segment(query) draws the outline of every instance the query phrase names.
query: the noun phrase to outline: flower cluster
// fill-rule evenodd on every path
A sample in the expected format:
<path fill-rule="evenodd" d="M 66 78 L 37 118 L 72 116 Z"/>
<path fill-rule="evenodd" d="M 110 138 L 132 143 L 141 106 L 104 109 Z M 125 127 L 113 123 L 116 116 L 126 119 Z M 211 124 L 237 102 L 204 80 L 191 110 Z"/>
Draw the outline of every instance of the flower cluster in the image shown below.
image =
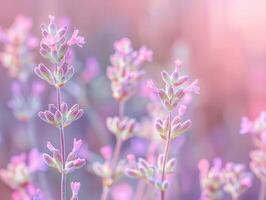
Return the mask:
<path fill-rule="evenodd" d="M 222 177 L 224 184 L 224 191 L 228 193 L 232 196 L 233 199 L 236 199 L 249 188 L 251 187 L 252 183 L 252 174 L 249 172 L 247 172 L 245 166 L 242 164 L 237 164 L 230 162 L 231 163 L 227 163 L 222 173 Z"/>
<path fill-rule="evenodd" d="M 243 164 L 237 164 L 230 162 L 226 164 L 224 168 L 222 168 L 222 163 L 219 157 L 213 161 L 213 165 L 212 168 L 207 160 L 203 159 L 199 162 L 198 167 L 200 171 L 200 180 L 201 188 L 202 192 L 201 197 L 202 200 L 214 200 L 223 199 L 224 192 L 229 193 L 233 199 L 238 199 L 239 196 L 244 193 L 247 189 L 251 187 L 252 183 L 252 173 L 248 172 Z"/>
<path fill-rule="evenodd" d="M 123 175 L 123 171 L 125 167 L 126 163 L 124 162 L 126 161 L 120 160 L 114 170 L 112 168 L 112 159 L 113 155 L 112 148 L 109 146 L 103 146 L 100 151 L 102 159 L 101 163 L 97 161 L 92 163 L 92 171 L 98 176 L 102 178 L 103 186 L 104 187 L 110 187 L 113 183 L 113 182 L 119 178 Z"/>
<path fill-rule="evenodd" d="M 12 86 L 12 98 L 8 103 L 9 106 L 12 110 L 16 118 L 21 121 L 26 122 L 32 119 L 38 111 L 40 107 L 40 95 L 43 91 L 44 90 L 44 86 L 42 83 L 38 82 L 33 82 L 31 90 L 30 95 L 24 95 L 21 90 L 22 90 L 21 85 L 19 82 L 14 82 Z"/>
<path fill-rule="evenodd" d="M 110 117 L 106 119 L 107 127 L 111 133 L 112 132 L 118 139 L 125 140 L 126 140 L 134 134 L 134 130 L 136 129 L 136 124 L 135 119 L 131 119 L 127 117 L 123 117 L 122 119 L 118 117 Z"/>
<path fill-rule="evenodd" d="M 243 117 L 241 122 L 241 126 L 240 133 L 243 134 L 251 134 L 252 137 L 255 145 L 257 148 L 264 149 L 266 150 L 266 112 L 261 112 L 258 118 L 257 118 L 253 121 L 249 120 L 247 117 Z"/>
<path fill-rule="evenodd" d="M 174 171 L 176 164 L 176 159 L 172 158 L 167 161 L 164 169 L 164 159 L 165 159 L 163 154 L 158 155 L 157 164 L 155 165 L 151 164 L 143 158 L 139 158 L 136 162 L 135 156 L 130 154 L 127 158 L 128 158 L 129 166 L 130 167 L 126 168 L 125 173 L 130 177 L 134 178 L 141 179 L 152 185 L 156 188 L 161 191 L 165 191 L 167 188 L 169 184 L 167 180 L 162 180 L 158 179 L 158 175 L 159 175 L 164 171 L 166 175 L 172 174 Z"/>
<path fill-rule="evenodd" d="M 43 37 L 40 44 L 41 48 L 40 47 L 40 52 L 42 56 L 50 61 L 56 67 L 48 67 L 41 63 L 37 66 L 34 70 L 37 76 L 58 88 L 63 87 L 68 80 L 70 80 L 74 73 L 74 67 L 70 64 L 71 56 L 70 52 L 68 51 L 70 46 L 77 45 L 81 47 L 85 42 L 83 37 L 78 36 L 79 30 L 75 29 L 71 37 L 69 39 L 67 36 L 67 30 L 68 30 L 67 26 L 62 27 L 58 28 L 55 23 L 55 19 L 53 16 L 49 16 L 50 21 L 49 25 L 44 25 L 46 24 L 41 25 Z"/>
<path fill-rule="evenodd" d="M 72 122 L 77 120 L 83 115 L 84 111 L 81 109 L 80 109 L 78 104 L 76 104 L 69 109 L 68 108 L 67 104 L 63 102 L 60 107 L 61 108 L 57 108 L 57 106 L 53 104 L 49 104 L 48 110 L 44 111 L 40 111 L 39 114 L 40 119 L 41 119 L 47 123 L 48 123 L 58 128 L 62 127 L 66 127 L 70 125 Z"/>
<path fill-rule="evenodd" d="M 61 173 L 63 173 L 67 174 L 71 172 L 84 166 L 86 162 L 86 160 L 78 157 L 78 153 L 80 149 L 82 144 L 82 140 L 77 140 L 75 139 L 74 138 L 72 151 L 68 154 L 65 165 L 65 168 L 63 168 L 62 157 L 60 153 L 59 149 L 55 148 L 50 142 L 47 143 L 47 147 L 52 154 L 52 156 L 51 156 L 48 154 L 44 153 L 43 156 L 44 162 L 49 166 L 56 169 Z"/>
<path fill-rule="evenodd" d="M 138 51 L 134 51 L 131 42 L 127 37 L 115 42 L 114 45 L 115 53 L 110 57 L 111 66 L 108 67 L 107 72 L 108 77 L 112 82 L 111 86 L 112 86 L 113 97 L 119 101 L 125 101 L 134 94 L 138 81 L 142 76 L 144 72 L 141 68 L 145 61 L 152 61 L 152 51 L 145 47 L 141 47 Z"/>
<path fill-rule="evenodd" d="M 200 160 L 198 167 L 200 172 L 200 176 L 201 194 L 201 200 L 217 200 L 222 198 L 223 192 L 223 182 L 221 170 L 222 170 L 221 162 L 222 161 L 218 158 L 214 160 L 213 164 L 214 165 L 210 167 L 209 161 L 205 159 Z"/>
<path fill-rule="evenodd" d="M 182 123 L 181 118 L 185 112 L 186 108 L 187 109 L 185 105 L 181 105 L 178 110 L 178 116 L 177 114 L 171 122 L 169 117 L 168 117 L 165 119 L 157 119 L 155 123 L 155 127 L 157 131 L 160 135 L 162 139 L 167 140 L 167 134 L 170 130 L 171 133 L 171 137 L 170 135 L 171 140 L 181 135 L 185 132 L 190 128 L 192 123 L 191 120 L 187 120 L 183 122 Z"/>
<path fill-rule="evenodd" d="M 1 180 L 5 183 L 13 190 L 12 197 L 13 200 L 20 200 L 31 199 L 37 195 L 37 193 L 40 193 L 36 186 L 33 183 L 33 179 L 34 175 L 37 171 L 44 170 L 43 162 L 42 161 L 41 156 L 37 150 L 36 149 L 32 149 L 27 156 L 25 153 L 19 155 L 13 156 L 9 164 L 8 164 L 6 169 L 1 169 L 0 172 L 0 176 Z"/>
<path fill-rule="evenodd" d="M 193 82 L 188 85 L 187 86 L 188 79 L 189 81 L 189 76 L 180 76 L 179 72 L 181 65 L 179 61 L 176 61 L 176 68 L 174 72 L 170 75 L 167 71 L 162 71 L 161 76 L 164 82 L 164 88 L 162 89 L 157 88 L 152 81 L 148 81 L 148 87 L 152 89 L 159 97 L 163 105 L 166 109 L 169 112 L 173 111 L 178 105 L 182 100 L 186 94 L 190 93 L 199 94 L 200 90 L 200 89 L 198 85 L 198 80 L 194 80 Z M 182 115 L 185 111 L 185 107 L 181 105 L 180 110 Z"/>
<path fill-rule="evenodd" d="M 32 51 L 37 45 L 37 39 L 33 36 L 30 33 L 32 26 L 32 20 L 24 16 L 20 15 L 21 16 L 17 16 L 13 24 L 7 30 L 1 31 L 0 41 L 4 44 L 4 48 L 1 54 L 1 59 L 3 66 L 7 68 L 11 76 L 16 78 L 20 80 L 26 80 L 32 72 L 32 67 L 34 66 L 33 59 L 33 55 Z"/>
<path fill-rule="evenodd" d="M 50 21 L 49 25 L 43 24 L 42 23 L 41 27 L 43 38 L 40 44 L 41 47 L 40 52 L 42 56 L 50 61 L 51 63 L 56 64 L 61 62 L 65 59 L 64 57 L 68 50 L 68 47 L 75 45 L 77 45 L 81 47 L 85 42 L 83 37 L 79 36 L 78 37 L 79 30 L 77 29 L 74 30 L 72 36 L 69 38 L 67 38 L 67 34 L 68 28 L 69 27 L 65 26 L 58 28 L 55 23 L 55 17 L 53 16 L 49 16 Z"/>
<path fill-rule="evenodd" d="M 264 151 L 260 150 L 254 150 L 250 152 L 250 159 L 251 157 L 250 167 L 253 172 L 261 181 L 265 182 L 266 180 L 266 153 Z"/>
<path fill-rule="evenodd" d="M 240 133 L 243 134 L 249 134 L 252 136 L 253 142 L 256 148 L 255 150 L 251 151 L 250 156 L 251 161 L 250 162 L 250 167 L 253 172 L 260 181 L 265 183 L 266 179 L 266 164 L 265 166 L 266 158 L 266 112 L 261 112 L 259 116 L 253 121 L 249 120 L 247 117 L 243 117 L 242 119 Z"/>

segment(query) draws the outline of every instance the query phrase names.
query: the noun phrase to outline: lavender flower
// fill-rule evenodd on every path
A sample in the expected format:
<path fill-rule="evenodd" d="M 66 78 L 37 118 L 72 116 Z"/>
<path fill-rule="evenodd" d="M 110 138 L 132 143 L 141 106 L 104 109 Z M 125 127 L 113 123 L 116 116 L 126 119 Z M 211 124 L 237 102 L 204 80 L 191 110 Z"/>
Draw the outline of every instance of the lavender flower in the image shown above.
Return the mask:
<path fill-rule="evenodd" d="M 110 117 L 106 119 L 107 127 L 118 139 L 125 140 L 132 136 L 134 133 L 135 127 L 136 129 L 136 124 L 135 119 L 130 119 L 127 117 L 125 117 L 121 119 L 119 117 L 115 117 L 111 118 Z"/>
<path fill-rule="evenodd" d="M 33 176 L 36 172 L 44 169 L 43 163 L 42 162 L 40 153 L 35 149 L 32 149 L 27 156 L 25 153 L 18 155 L 12 157 L 10 163 L 8 164 L 6 169 L 1 169 L 0 172 L 0 176 L 1 180 L 9 186 L 13 191 L 12 196 L 12 200 L 15 200 L 30 199 L 35 196 L 38 190 L 36 186 L 32 183 Z"/>
<path fill-rule="evenodd" d="M 124 169 L 126 165 L 125 161 L 121 160 L 120 160 L 117 165 L 113 170 L 111 165 L 112 163 L 112 159 L 113 155 L 112 148 L 109 146 L 105 146 L 101 148 L 100 152 L 103 159 L 101 162 L 95 161 L 97 162 L 93 162 L 92 167 L 92 171 L 98 176 L 102 178 L 103 187 L 105 188 L 109 188 L 113 183 L 123 175 L 123 169 Z"/>
<path fill-rule="evenodd" d="M 266 150 L 266 112 L 261 112 L 259 116 L 253 121 L 249 120 L 247 117 L 243 117 L 242 119 L 240 133 L 243 134 L 250 134 L 256 147 Z"/>
<path fill-rule="evenodd" d="M 83 115 L 84 111 L 81 109 L 80 109 L 78 104 L 76 104 L 69 109 L 68 108 L 67 104 L 63 102 L 60 107 L 59 110 L 56 105 L 52 104 L 49 104 L 49 109 L 45 111 L 40 111 L 39 114 L 40 119 L 41 119 L 45 122 L 50 124 L 58 128 L 62 127 L 66 127 L 70 125 L 72 122 L 77 120 Z"/>
<path fill-rule="evenodd" d="M 61 200 L 66 200 L 66 175 L 71 172 L 85 165 L 85 159 L 79 158 L 78 154 L 82 141 L 74 139 L 73 148 L 69 155 L 66 158 L 65 151 L 65 139 L 64 128 L 70 125 L 74 121 L 78 119 L 83 115 L 83 111 L 77 104 L 69 109 L 66 103 L 62 102 L 61 95 L 61 88 L 70 80 L 74 73 L 74 68 L 70 63 L 71 59 L 70 55 L 69 47 L 76 45 L 81 47 L 84 43 L 84 37 L 78 36 L 79 30 L 75 29 L 71 37 L 67 38 L 68 26 L 57 27 L 54 16 L 49 16 L 50 21 L 48 25 L 43 24 L 41 27 L 43 37 L 40 44 L 40 54 L 45 58 L 51 62 L 53 66 L 48 67 L 43 64 L 39 64 L 34 70 L 37 76 L 44 80 L 55 87 L 57 91 L 57 105 L 51 104 L 49 105 L 49 109 L 43 112 L 39 112 L 39 117 L 44 121 L 57 127 L 60 133 L 60 149 L 55 148 L 49 141 L 47 147 L 52 154 L 52 157 L 48 154 L 43 154 L 44 161 L 49 166 L 57 169 L 61 174 Z"/>
<path fill-rule="evenodd" d="M 119 160 L 120 153 L 122 146 L 123 142 L 134 134 L 136 125 L 135 120 L 124 116 L 124 111 L 125 103 L 134 93 L 136 89 L 138 81 L 144 73 L 144 71 L 140 69 L 145 61 L 151 61 L 152 57 L 152 52 L 145 47 L 143 47 L 138 51 L 133 51 L 130 40 L 128 38 L 124 38 L 114 43 L 114 48 L 116 52 L 110 57 L 111 65 L 107 69 L 107 76 L 111 81 L 113 97 L 118 101 L 119 105 L 118 117 L 108 118 L 106 121 L 107 127 L 116 137 L 116 143 L 111 157 L 103 163 L 96 162 L 92 164 L 92 166 L 94 173 L 102 178 L 103 188 L 101 199 L 106 200 L 109 194 L 110 188 L 119 177 L 123 174 L 123 170 L 121 170 L 125 167 L 125 163 L 123 160 Z"/>
<path fill-rule="evenodd" d="M 37 39 L 33 36 L 30 33 L 32 26 L 32 21 L 31 19 L 21 15 L 16 17 L 14 22 L 8 29 L 1 32 L 0 41 L 4 44 L 4 48 L 1 54 L 1 61 L 3 66 L 7 68 L 10 75 L 22 81 L 26 80 L 32 72 L 32 67 L 34 66 L 33 59 L 33 54 L 32 50 L 37 46 Z"/>
<path fill-rule="evenodd" d="M 162 186 L 158 188 L 161 190 L 161 199 L 164 200 L 165 196 L 166 185 L 169 183 L 165 179 L 166 171 L 166 167 L 168 162 L 168 157 L 170 146 L 171 140 L 176 138 L 176 137 L 180 136 L 190 128 L 191 124 L 190 120 L 183 121 L 181 120 L 186 110 L 186 106 L 182 105 L 182 101 L 186 94 L 199 94 L 198 79 L 189 84 L 187 83 L 189 78 L 188 76 L 180 76 L 179 71 L 181 66 L 179 61 L 177 61 L 175 71 L 170 75 L 167 71 L 162 71 L 161 75 L 164 82 L 164 88 L 162 89 L 157 88 L 152 81 L 148 81 L 148 87 L 156 93 L 161 101 L 161 103 L 169 115 L 165 118 L 158 118 L 155 123 L 155 127 L 157 131 L 160 135 L 162 139 L 166 141 L 165 151 L 161 157 L 162 161 L 162 170 L 160 171 L 161 175 L 161 180 L 156 181 Z M 179 110 L 178 111 L 175 117 L 172 116 L 175 109 Z"/>
<path fill-rule="evenodd" d="M 141 47 L 138 51 L 133 51 L 132 47 L 131 42 L 128 38 L 124 38 L 114 43 L 114 49 L 117 51 L 110 57 L 111 65 L 107 70 L 107 75 L 109 79 L 110 79 L 112 83 L 112 87 L 113 97 L 119 101 L 124 101 L 134 94 L 138 81 L 142 76 L 144 72 L 141 68 L 145 61 L 152 61 L 152 51 L 151 51 L 145 47 Z"/>
<path fill-rule="evenodd" d="M 224 184 L 224 191 L 228 193 L 232 196 L 233 199 L 238 199 L 239 196 L 244 193 L 247 189 L 251 187 L 252 183 L 252 177 L 251 173 L 247 172 L 245 166 L 242 164 L 237 164 L 230 162 L 231 163 L 227 163 L 222 173 L 222 177 Z"/>
<path fill-rule="evenodd" d="M 32 85 L 32 89 L 30 95 L 27 96 L 23 94 L 21 90 L 21 86 L 19 82 L 14 82 L 12 85 L 12 98 L 8 103 L 9 106 L 12 110 L 16 118 L 21 121 L 26 122 L 30 121 L 35 115 L 39 109 L 40 107 L 40 95 L 43 91 L 44 90 L 44 86 L 43 84 L 38 82 L 34 82 Z"/>
<path fill-rule="evenodd" d="M 250 160 L 251 158 L 250 167 L 251 169 L 258 179 L 259 179 L 263 182 L 266 182 L 266 152 L 265 152 L 261 150 L 254 150 L 250 152 Z"/>
<path fill-rule="evenodd" d="M 198 166 L 200 173 L 200 179 L 201 191 L 202 191 L 200 200 L 215 200 L 222 199 L 223 195 L 223 185 L 221 160 L 222 159 L 218 158 L 214 160 L 213 164 L 214 165 L 210 167 L 210 165 L 208 161 L 204 159 L 200 160 Z"/>

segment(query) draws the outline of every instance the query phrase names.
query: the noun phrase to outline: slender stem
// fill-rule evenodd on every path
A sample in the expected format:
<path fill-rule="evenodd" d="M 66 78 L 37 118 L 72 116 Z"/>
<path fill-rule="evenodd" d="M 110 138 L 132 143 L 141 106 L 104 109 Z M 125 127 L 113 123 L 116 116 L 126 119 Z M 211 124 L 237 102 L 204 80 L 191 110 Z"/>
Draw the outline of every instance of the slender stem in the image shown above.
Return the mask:
<path fill-rule="evenodd" d="M 113 173 L 115 169 L 116 168 L 117 162 L 119 158 L 119 155 L 121 150 L 122 144 L 122 140 L 120 139 L 118 139 L 116 143 L 116 144 L 113 157 L 111 165 L 112 171 Z"/>
<path fill-rule="evenodd" d="M 170 147 L 171 139 L 171 113 L 170 111 L 168 117 L 169 123 L 168 121 L 169 125 L 169 129 L 167 137 L 167 140 L 164 153 L 163 156 L 163 165 L 162 174 L 161 181 L 162 183 L 165 179 L 165 169 L 168 156 Z M 161 194 L 161 200 L 164 200 L 165 198 L 165 193 L 162 189 Z"/>
<path fill-rule="evenodd" d="M 122 102 L 119 102 L 119 118 L 123 118 L 124 114 L 124 109 L 125 111 L 124 107 L 125 109 L 125 104 L 122 100 Z"/>
<path fill-rule="evenodd" d="M 103 189 L 101 197 L 101 200 L 106 200 L 108 196 L 109 192 L 109 188 L 104 186 Z"/>
<path fill-rule="evenodd" d="M 265 200 L 266 192 L 266 183 L 265 182 L 261 180 L 260 191 L 259 196 L 259 200 Z"/>
<path fill-rule="evenodd" d="M 144 181 L 140 180 L 139 181 L 139 182 L 137 186 L 134 198 L 134 200 L 141 200 L 143 199 L 143 195 L 145 191 L 146 185 L 146 183 Z"/>
<path fill-rule="evenodd" d="M 61 180 L 61 200 L 66 200 L 66 181 L 65 164 L 65 142 L 64 127 L 62 126 L 59 128 L 60 132 L 60 150 L 62 158 L 62 163 Z M 57 88 L 57 106 L 60 112 L 61 112 L 61 101 L 62 103 L 61 96 L 61 89 L 59 88 Z"/>
<path fill-rule="evenodd" d="M 114 153 L 110 164 L 111 169 L 111 173 L 113 177 L 115 172 L 116 168 L 117 162 L 118 161 L 121 150 L 122 145 L 123 141 L 122 140 L 118 138 L 116 142 Z M 110 188 L 105 186 L 103 188 L 102 197 L 101 195 L 101 200 L 106 200 L 108 197 Z M 122 100 L 122 102 L 119 102 L 119 118 L 123 118 L 124 114 L 124 108 L 125 104 Z"/>

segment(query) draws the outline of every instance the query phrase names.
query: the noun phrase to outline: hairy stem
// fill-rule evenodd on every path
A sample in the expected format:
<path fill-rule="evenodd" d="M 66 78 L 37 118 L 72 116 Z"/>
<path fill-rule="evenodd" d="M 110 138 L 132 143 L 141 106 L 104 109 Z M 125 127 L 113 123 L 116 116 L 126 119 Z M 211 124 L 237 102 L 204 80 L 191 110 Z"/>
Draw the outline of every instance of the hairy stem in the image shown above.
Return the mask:
<path fill-rule="evenodd" d="M 66 181 L 65 164 L 65 139 L 64 128 L 62 124 L 60 128 L 59 127 L 60 133 L 60 150 L 62 159 L 62 163 L 61 180 L 61 200 L 66 200 Z M 59 88 L 57 88 L 57 106 L 60 112 L 61 112 L 61 102 L 62 104 L 61 95 L 61 89 Z"/>
<path fill-rule="evenodd" d="M 168 157 L 170 147 L 171 139 L 171 120 L 172 122 L 171 117 L 172 119 L 171 114 L 171 113 L 170 111 L 168 116 L 169 124 L 169 129 L 168 133 L 167 138 L 165 149 L 163 156 L 163 166 L 161 180 L 162 183 L 165 179 L 165 170 L 166 164 Z M 162 189 L 161 191 L 161 200 L 164 200 L 165 198 L 165 193 Z"/>
<path fill-rule="evenodd" d="M 261 183 L 259 195 L 259 200 L 265 200 L 266 192 L 266 183 L 265 182 L 261 180 Z"/>

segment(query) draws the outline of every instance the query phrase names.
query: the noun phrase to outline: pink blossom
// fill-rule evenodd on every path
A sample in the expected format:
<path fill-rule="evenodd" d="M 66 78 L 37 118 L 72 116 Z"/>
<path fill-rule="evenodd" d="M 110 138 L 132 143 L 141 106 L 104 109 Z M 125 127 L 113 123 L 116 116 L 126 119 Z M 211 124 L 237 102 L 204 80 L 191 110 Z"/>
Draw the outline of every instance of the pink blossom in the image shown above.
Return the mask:
<path fill-rule="evenodd" d="M 242 117 L 241 124 L 240 134 L 246 134 L 252 132 L 253 124 L 247 117 Z"/>
<path fill-rule="evenodd" d="M 75 29 L 71 37 L 68 41 L 68 43 L 67 41 L 68 46 L 76 45 L 80 47 L 82 47 L 85 42 L 84 37 L 78 36 L 79 30 L 77 29 Z"/>
<path fill-rule="evenodd" d="M 131 51 L 132 53 L 132 49 L 131 42 L 128 38 L 123 38 L 119 40 L 114 43 L 114 49 L 119 53 L 123 55 L 126 55 L 130 53 Z"/>

